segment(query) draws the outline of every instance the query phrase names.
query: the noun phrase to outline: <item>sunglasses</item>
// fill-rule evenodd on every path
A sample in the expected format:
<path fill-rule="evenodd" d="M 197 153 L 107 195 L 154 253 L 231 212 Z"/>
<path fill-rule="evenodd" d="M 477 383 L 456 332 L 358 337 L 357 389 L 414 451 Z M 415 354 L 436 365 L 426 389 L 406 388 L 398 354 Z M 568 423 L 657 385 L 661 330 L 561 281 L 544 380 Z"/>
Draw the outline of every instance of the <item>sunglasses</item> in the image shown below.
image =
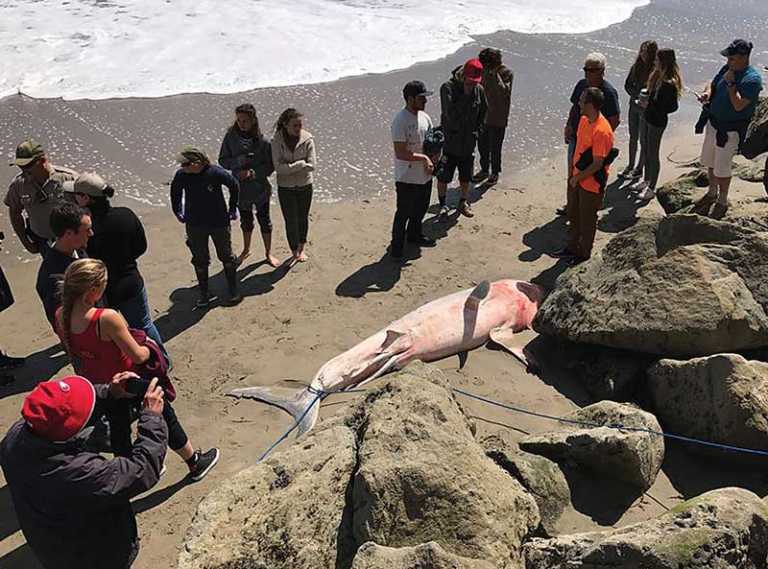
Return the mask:
<path fill-rule="evenodd" d="M 604 70 L 602 68 L 594 67 L 585 67 L 587 66 L 583 67 L 583 71 L 588 73 L 593 72 L 600 72 Z"/>
<path fill-rule="evenodd" d="M 187 162 L 183 162 L 179 165 L 183 168 L 191 166 L 194 163 L 190 161 L 185 161 Z"/>

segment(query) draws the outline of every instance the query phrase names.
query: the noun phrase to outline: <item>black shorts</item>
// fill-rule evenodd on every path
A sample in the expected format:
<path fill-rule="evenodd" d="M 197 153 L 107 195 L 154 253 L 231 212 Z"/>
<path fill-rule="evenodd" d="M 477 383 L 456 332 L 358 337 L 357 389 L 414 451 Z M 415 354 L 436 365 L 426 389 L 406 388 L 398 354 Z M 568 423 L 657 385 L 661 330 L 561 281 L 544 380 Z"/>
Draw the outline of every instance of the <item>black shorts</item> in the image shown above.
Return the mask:
<path fill-rule="evenodd" d="M 458 167 L 458 172 L 459 182 L 471 182 L 474 160 L 474 154 L 467 157 L 458 157 L 445 154 L 438 168 L 437 179 L 441 182 L 448 184 L 453 180 L 454 172 Z"/>

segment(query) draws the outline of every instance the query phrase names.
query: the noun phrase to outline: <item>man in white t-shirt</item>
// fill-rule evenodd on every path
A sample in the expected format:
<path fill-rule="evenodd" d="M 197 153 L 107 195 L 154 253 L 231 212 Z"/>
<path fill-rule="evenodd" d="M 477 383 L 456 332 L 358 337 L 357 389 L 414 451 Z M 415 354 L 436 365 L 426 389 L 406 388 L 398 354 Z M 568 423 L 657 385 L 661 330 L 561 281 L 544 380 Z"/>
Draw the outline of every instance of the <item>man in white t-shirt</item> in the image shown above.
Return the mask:
<path fill-rule="evenodd" d="M 422 234 L 422 220 L 429 206 L 432 186 L 433 160 L 422 151 L 426 133 L 433 125 L 431 118 L 424 111 L 428 96 L 432 95 L 421 81 L 411 81 L 404 86 L 403 93 L 406 106 L 395 115 L 391 126 L 395 158 L 395 175 L 397 198 L 396 211 L 393 224 L 390 254 L 394 260 L 401 260 L 406 239 L 410 243 L 431 248 L 436 242 Z"/>

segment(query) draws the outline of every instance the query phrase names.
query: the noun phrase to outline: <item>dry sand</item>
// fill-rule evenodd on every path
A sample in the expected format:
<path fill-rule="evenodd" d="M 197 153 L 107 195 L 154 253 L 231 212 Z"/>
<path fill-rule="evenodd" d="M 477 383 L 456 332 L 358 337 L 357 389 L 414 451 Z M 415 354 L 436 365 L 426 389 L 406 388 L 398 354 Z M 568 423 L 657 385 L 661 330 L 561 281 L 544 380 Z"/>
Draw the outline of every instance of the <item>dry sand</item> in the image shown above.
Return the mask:
<path fill-rule="evenodd" d="M 179 391 L 178 412 L 195 445 L 221 447 L 221 464 L 201 483 L 187 486 L 182 480 L 185 468 L 173 454 L 167 458 L 168 472 L 157 487 L 135 501 L 143 545 L 136 569 L 173 566 L 187 526 L 201 497 L 230 475 L 254 463 L 259 454 L 291 424 L 287 414 L 252 401 L 236 401 L 223 396 L 231 387 L 266 385 L 287 380 L 308 382 L 322 363 L 399 316 L 432 299 L 484 280 L 508 277 L 551 284 L 564 267 L 546 254 L 562 245 L 564 222 L 552 216 L 563 195 L 563 156 L 521 173 L 507 175 L 501 184 L 480 196 L 476 192 L 475 219 L 452 217 L 448 223 L 439 223 L 429 213 L 425 230 L 439 240 L 437 248 L 418 251 L 402 267 L 384 258 L 394 199 L 322 204 L 313 209 L 309 249 L 311 260 L 288 271 L 272 269 L 254 260 L 241 269 L 245 299 L 239 307 L 215 307 L 206 312 L 192 310 L 196 292 L 181 225 L 171 222 L 167 211 L 144 215 L 152 247 L 141 263 L 158 325 L 175 360 L 174 381 Z M 718 465 L 715 473 L 673 446 L 655 485 L 644 494 L 628 500 L 620 489 L 601 484 L 580 491 L 559 526 L 562 532 L 620 525 L 656 516 L 676 502 L 710 488 L 730 484 L 746 485 L 765 495 L 763 477 Z M 505 352 L 481 348 L 471 353 L 467 365 L 459 371 L 457 357 L 438 362 L 457 387 L 535 410 L 561 415 L 589 401 L 578 381 L 542 355 L 543 371 L 537 376 L 528 374 Z M 17 418 L 23 397 L 36 381 L 71 372 L 44 318 L 32 285 L 37 263 L 16 265 L 9 275 L 18 303 L 2 315 L 3 344 L 12 354 L 29 354 L 28 365 L 17 373 L 16 382 L 0 390 L 0 426 L 4 429 Z M 0 567 L 30 569 L 39 567 L 25 542 L 14 517 L 7 487 L 0 490 Z M 554 427 L 550 422 L 499 410 L 471 401 L 461 401 L 477 421 L 481 432 L 502 432 L 513 438 Z M 621 190 L 611 189 L 601 218 L 598 247 L 639 216 L 662 214 L 655 202 L 637 211 Z M 681 160 L 696 157 L 699 140 L 672 128 L 663 150 Z M 332 397 L 322 405 L 321 418 L 343 410 L 354 395 Z M 737 183 L 734 197 L 755 196 L 762 191 L 756 184 Z M 278 254 L 287 255 L 279 213 L 275 217 Z M 225 290 L 221 273 L 213 279 L 213 290 Z M 663 180 L 679 174 L 666 162 Z M 523 343 L 533 339 L 533 332 L 521 337 Z"/>

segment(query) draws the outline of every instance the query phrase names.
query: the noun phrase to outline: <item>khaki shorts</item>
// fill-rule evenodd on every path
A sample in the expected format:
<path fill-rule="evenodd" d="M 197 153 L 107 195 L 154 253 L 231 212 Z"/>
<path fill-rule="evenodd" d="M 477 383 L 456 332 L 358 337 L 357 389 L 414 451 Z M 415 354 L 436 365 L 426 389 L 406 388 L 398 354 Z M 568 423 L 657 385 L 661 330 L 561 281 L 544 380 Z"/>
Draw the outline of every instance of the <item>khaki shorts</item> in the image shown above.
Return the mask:
<path fill-rule="evenodd" d="M 701 152 L 700 161 L 703 167 L 714 169 L 714 176 L 720 178 L 730 178 L 732 175 L 732 160 L 738 151 L 739 139 L 739 134 L 735 131 L 728 132 L 728 140 L 725 146 L 721 148 L 716 143 L 716 130 L 708 121 L 705 132 L 705 137 Z"/>

